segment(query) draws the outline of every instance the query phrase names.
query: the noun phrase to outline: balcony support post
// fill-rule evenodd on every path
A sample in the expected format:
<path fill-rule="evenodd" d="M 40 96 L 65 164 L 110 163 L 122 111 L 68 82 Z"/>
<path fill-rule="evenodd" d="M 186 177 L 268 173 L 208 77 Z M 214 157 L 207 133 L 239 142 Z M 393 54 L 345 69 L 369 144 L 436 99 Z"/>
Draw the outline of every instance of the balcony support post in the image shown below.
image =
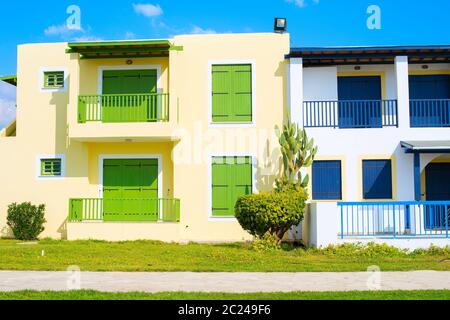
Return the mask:
<path fill-rule="evenodd" d="M 293 123 L 297 123 L 302 129 L 304 124 L 303 119 L 303 58 L 290 58 L 290 64 L 288 67 L 288 79 L 289 87 L 288 85 L 289 106 L 288 106 L 290 121 Z"/>
<path fill-rule="evenodd" d="M 397 56 L 395 59 L 396 86 L 397 90 L 398 110 L 398 127 L 401 129 L 405 129 L 409 128 L 410 124 L 410 118 L 409 95 L 409 73 L 408 56 Z"/>

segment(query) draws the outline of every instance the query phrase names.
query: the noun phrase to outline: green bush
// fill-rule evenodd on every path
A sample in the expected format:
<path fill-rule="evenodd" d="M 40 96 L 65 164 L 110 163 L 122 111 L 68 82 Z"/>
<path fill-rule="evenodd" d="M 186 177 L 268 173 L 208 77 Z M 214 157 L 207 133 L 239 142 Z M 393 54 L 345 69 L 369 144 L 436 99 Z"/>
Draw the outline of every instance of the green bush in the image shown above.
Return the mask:
<path fill-rule="evenodd" d="M 253 250 L 261 252 L 274 251 L 281 249 L 281 247 L 279 243 L 279 239 L 275 236 L 269 233 L 266 233 L 263 237 L 258 239 L 253 242 L 251 247 Z"/>
<path fill-rule="evenodd" d="M 292 227 L 299 224 L 303 219 L 304 215 L 305 203 L 308 194 L 302 189 L 298 189 L 290 189 L 283 192 L 276 192 L 276 191 L 244 196 L 239 199 L 236 204 L 235 209 L 236 218 L 244 229 L 257 238 L 262 239 L 268 233 L 277 238 L 280 243 L 287 231 Z"/>
<path fill-rule="evenodd" d="M 45 213 L 45 205 L 35 206 L 28 202 L 20 204 L 14 203 L 8 206 L 8 210 L 7 221 L 7 225 L 11 228 L 15 238 L 19 240 L 36 240 L 39 235 L 44 231 L 44 226 L 43 226 L 46 221 L 44 217 Z"/>

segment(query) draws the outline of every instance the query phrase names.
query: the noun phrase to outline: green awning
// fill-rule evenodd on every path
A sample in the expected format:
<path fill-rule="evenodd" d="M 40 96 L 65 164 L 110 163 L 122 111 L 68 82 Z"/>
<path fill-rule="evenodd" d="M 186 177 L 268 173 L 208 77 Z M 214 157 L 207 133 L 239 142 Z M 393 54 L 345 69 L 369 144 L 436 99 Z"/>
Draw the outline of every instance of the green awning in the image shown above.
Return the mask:
<path fill-rule="evenodd" d="M 167 40 L 139 40 L 137 41 L 110 41 L 88 42 L 80 42 L 68 43 L 68 48 L 65 53 L 78 53 L 81 59 L 97 59 L 120 58 L 141 58 L 164 57 L 169 57 L 169 50 L 182 50 L 182 48 L 174 46 Z"/>
<path fill-rule="evenodd" d="M 0 81 L 2 81 L 12 85 L 17 86 L 17 76 L 15 75 L 9 75 L 11 76 L 6 76 L 0 77 Z"/>

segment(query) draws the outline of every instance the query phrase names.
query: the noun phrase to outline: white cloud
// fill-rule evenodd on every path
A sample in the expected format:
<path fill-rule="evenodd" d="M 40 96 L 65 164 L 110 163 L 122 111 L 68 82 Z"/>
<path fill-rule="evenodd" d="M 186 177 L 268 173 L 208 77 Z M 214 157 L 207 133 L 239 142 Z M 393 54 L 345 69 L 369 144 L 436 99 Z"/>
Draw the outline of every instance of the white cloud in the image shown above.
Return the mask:
<path fill-rule="evenodd" d="M 71 39 L 76 42 L 80 42 L 97 41 L 101 41 L 104 39 L 91 35 L 87 35 L 85 36 L 75 37 Z"/>
<path fill-rule="evenodd" d="M 298 7 L 302 8 L 306 6 L 305 0 L 284 0 L 288 3 L 292 3 L 296 5 Z"/>
<path fill-rule="evenodd" d="M 14 120 L 16 116 L 16 87 L 5 83 L 0 81 L 0 130 L 5 126 Z"/>
<path fill-rule="evenodd" d="M 302 8 L 306 7 L 307 5 L 307 4 L 306 0 L 286 0 L 284 1 L 291 4 L 295 4 L 297 7 Z M 312 0 L 312 3 L 317 4 L 321 3 L 320 2 L 320 0 Z"/>
<path fill-rule="evenodd" d="M 70 31 L 65 24 L 61 24 L 63 25 L 52 25 L 48 27 L 44 30 L 44 34 L 48 36 L 55 36 L 68 34 Z"/>
<path fill-rule="evenodd" d="M 10 123 L 15 119 L 16 115 L 16 103 L 15 101 L 7 100 L 0 98 L 0 130 Z"/>
<path fill-rule="evenodd" d="M 129 40 L 131 39 L 135 39 L 136 37 L 136 36 L 133 32 L 129 31 L 125 33 L 125 39 Z"/>
<path fill-rule="evenodd" d="M 133 4 L 134 11 L 138 14 L 140 14 L 146 17 L 154 17 L 159 16 L 163 14 L 163 11 L 159 4 L 155 4 L 157 5 L 149 4 Z"/>
<path fill-rule="evenodd" d="M 194 26 L 190 32 L 192 34 L 213 34 L 218 33 L 215 30 L 211 29 L 204 29 L 198 26 Z"/>

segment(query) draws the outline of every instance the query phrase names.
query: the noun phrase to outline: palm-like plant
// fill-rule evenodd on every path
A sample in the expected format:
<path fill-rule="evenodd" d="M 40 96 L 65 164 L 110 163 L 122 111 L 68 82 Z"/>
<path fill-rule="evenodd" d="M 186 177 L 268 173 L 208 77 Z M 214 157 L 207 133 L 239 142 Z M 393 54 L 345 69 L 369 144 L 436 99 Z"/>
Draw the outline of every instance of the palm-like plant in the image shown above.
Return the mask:
<path fill-rule="evenodd" d="M 319 149 L 314 144 L 314 138 L 309 139 L 305 130 L 300 128 L 298 124 L 294 124 L 289 121 L 283 127 L 282 132 L 278 126 L 276 126 L 275 130 L 278 137 L 282 155 L 284 168 L 283 174 L 283 178 L 277 181 L 277 188 L 279 189 L 286 185 L 297 185 L 303 188 L 307 188 L 309 181 L 309 175 L 302 176 L 301 169 L 305 167 L 310 167 Z"/>

